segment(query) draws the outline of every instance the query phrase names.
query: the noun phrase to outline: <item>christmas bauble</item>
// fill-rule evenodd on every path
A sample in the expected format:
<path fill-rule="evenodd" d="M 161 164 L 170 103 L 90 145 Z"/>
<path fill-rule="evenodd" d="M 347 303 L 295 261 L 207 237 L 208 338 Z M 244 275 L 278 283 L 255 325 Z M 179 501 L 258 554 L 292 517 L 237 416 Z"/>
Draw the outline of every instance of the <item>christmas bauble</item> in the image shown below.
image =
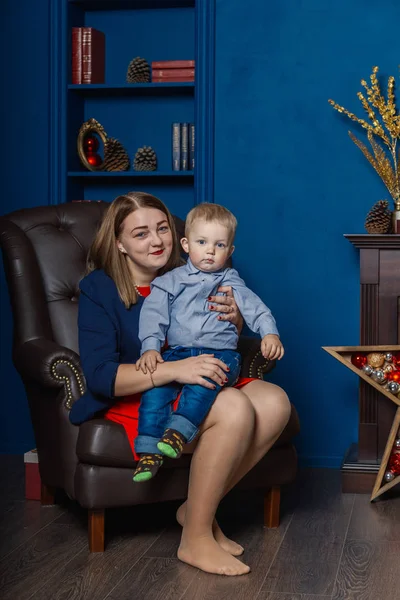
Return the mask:
<path fill-rule="evenodd" d="M 392 353 L 388 352 L 389 353 L 385 353 L 384 356 L 385 361 L 390 362 L 392 362 L 393 358 L 393 357 Z"/>
<path fill-rule="evenodd" d="M 393 363 L 399 366 L 400 366 L 400 352 L 394 352 L 393 351 L 392 356 Z"/>
<path fill-rule="evenodd" d="M 96 153 L 91 153 L 86 156 L 87 160 L 90 165 L 97 167 L 101 165 L 103 161 L 100 155 Z"/>
<path fill-rule="evenodd" d="M 391 393 L 396 394 L 400 391 L 400 384 L 395 381 L 389 381 L 388 385 L 388 389 Z"/>
<path fill-rule="evenodd" d="M 84 138 L 83 144 L 84 152 L 88 154 L 95 153 L 99 148 L 99 141 L 97 137 L 95 136 L 89 135 Z"/>
<path fill-rule="evenodd" d="M 400 440 L 399 438 L 397 439 L 396 440 L 394 445 L 396 449 L 400 449 Z"/>
<path fill-rule="evenodd" d="M 351 356 L 351 361 L 354 366 L 361 369 L 367 362 L 367 358 L 364 354 L 360 353 L 353 353 Z"/>
<path fill-rule="evenodd" d="M 392 472 L 388 471 L 387 473 L 386 471 L 384 478 L 386 482 L 390 482 L 391 481 L 394 479 L 394 474 Z"/>
<path fill-rule="evenodd" d="M 387 376 L 388 380 L 393 381 L 400 383 L 400 371 L 396 371 L 398 370 L 388 373 Z"/>
<path fill-rule="evenodd" d="M 386 381 L 387 377 L 387 376 L 382 369 L 377 369 L 372 373 L 372 377 L 377 383 L 382 384 Z"/>
<path fill-rule="evenodd" d="M 371 376 L 374 370 L 373 369 L 370 365 L 366 364 L 361 368 L 366 375 Z"/>
<path fill-rule="evenodd" d="M 377 368 L 382 367 L 385 361 L 383 353 L 377 352 L 372 352 L 367 355 L 367 360 L 368 364 L 374 368 Z"/>

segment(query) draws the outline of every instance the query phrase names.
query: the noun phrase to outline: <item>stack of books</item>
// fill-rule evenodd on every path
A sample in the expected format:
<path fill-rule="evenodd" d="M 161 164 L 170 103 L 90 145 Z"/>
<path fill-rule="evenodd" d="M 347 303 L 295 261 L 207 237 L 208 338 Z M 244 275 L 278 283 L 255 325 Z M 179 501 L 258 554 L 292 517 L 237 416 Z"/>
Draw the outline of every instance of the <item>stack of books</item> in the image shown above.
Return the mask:
<path fill-rule="evenodd" d="M 105 82 L 105 38 L 104 33 L 93 28 L 89 27 L 72 27 L 72 84 L 96 84 Z"/>
<path fill-rule="evenodd" d="M 175 61 L 154 61 L 151 63 L 152 71 L 152 82 L 164 83 L 169 82 L 193 82 L 195 78 L 195 60 L 177 60 Z"/>
<path fill-rule="evenodd" d="M 195 164 L 195 127 L 194 123 L 172 123 L 172 171 L 181 171 L 194 170 Z"/>

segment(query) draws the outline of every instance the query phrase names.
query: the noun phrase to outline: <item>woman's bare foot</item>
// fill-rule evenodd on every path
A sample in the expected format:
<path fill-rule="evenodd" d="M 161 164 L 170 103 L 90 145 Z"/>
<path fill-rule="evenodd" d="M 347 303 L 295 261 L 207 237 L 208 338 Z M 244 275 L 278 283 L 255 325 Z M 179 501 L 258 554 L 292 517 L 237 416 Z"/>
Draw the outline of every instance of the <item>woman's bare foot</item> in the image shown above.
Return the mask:
<path fill-rule="evenodd" d="M 190 540 L 184 539 L 184 533 L 177 554 L 178 558 L 182 561 L 209 573 L 232 576 L 243 575 L 249 573 L 250 567 L 246 565 L 221 548 L 211 534 Z"/>
<path fill-rule="evenodd" d="M 239 556 L 243 554 L 244 550 L 242 546 L 230 539 L 225 536 L 218 524 L 214 518 L 213 527 L 213 534 L 215 539 L 222 549 L 234 556 Z M 185 516 L 186 510 L 186 501 L 177 509 L 176 518 L 179 524 L 183 527 L 184 523 Z"/>

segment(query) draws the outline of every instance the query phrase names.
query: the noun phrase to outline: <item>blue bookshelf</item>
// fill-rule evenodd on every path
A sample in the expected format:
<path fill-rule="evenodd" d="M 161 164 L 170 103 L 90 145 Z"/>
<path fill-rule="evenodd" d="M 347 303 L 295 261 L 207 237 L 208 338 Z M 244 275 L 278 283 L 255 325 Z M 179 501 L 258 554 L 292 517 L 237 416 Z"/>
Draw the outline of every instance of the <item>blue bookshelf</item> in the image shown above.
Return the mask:
<path fill-rule="evenodd" d="M 54 0 L 51 4 L 52 41 L 51 138 L 51 171 L 50 194 L 52 204 L 80 200 L 111 200 L 118 195 L 137 188 L 158 195 L 178 215 L 184 217 L 193 205 L 200 201 L 213 201 L 214 95 L 214 28 L 215 0 Z M 77 138 L 80 126 L 91 116 L 102 124 L 109 137 L 117 138 L 127 150 L 132 164 L 135 153 L 140 146 L 151 146 L 157 154 L 158 170 L 151 172 L 95 172 L 87 171 L 80 162 L 77 151 Z M 106 45 L 105 84 L 71 85 L 71 31 L 74 26 L 93 27 L 105 33 Z M 154 60 L 196 59 L 196 83 L 177 82 L 132 84 L 126 83 L 126 73 L 130 60 L 138 55 L 150 62 Z M 195 171 L 172 171 L 171 126 L 173 122 L 194 122 L 196 127 L 196 144 Z"/>

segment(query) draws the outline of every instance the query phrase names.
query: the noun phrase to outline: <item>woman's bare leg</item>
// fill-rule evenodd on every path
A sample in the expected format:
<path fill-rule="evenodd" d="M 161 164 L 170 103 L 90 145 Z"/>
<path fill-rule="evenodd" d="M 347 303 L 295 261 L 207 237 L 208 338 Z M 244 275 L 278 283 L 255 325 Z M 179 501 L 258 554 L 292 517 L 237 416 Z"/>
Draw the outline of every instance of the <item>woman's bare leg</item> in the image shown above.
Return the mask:
<path fill-rule="evenodd" d="M 216 510 L 222 496 L 235 471 L 237 464 L 242 462 L 247 452 L 254 433 L 255 414 L 252 405 L 244 395 L 237 390 L 230 388 L 222 391 L 214 404 L 201 429 L 201 433 L 191 464 L 188 497 L 181 542 L 178 552 L 179 559 L 207 572 L 228 575 L 241 575 L 250 571 L 248 567 L 221 548 L 214 538 L 212 527 Z"/>
<path fill-rule="evenodd" d="M 251 470 L 268 451 L 279 437 L 286 425 L 290 416 L 291 406 L 286 394 L 281 388 L 268 382 L 258 381 L 253 381 L 239 390 L 248 397 L 255 411 L 255 426 L 253 440 L 239 466 L 234 472 L 224 491 L 224 496 L 245 474 Z M 226 537 L 214 519 L 213 528 L 214 537 L 223 548 L 235 556 L 238 556 L 243 553 L 243 549 L 240 545 Z M 185 520 L 186 502 L 179 507 L 177 514 L 177 520 L 182 526 Z"/>

